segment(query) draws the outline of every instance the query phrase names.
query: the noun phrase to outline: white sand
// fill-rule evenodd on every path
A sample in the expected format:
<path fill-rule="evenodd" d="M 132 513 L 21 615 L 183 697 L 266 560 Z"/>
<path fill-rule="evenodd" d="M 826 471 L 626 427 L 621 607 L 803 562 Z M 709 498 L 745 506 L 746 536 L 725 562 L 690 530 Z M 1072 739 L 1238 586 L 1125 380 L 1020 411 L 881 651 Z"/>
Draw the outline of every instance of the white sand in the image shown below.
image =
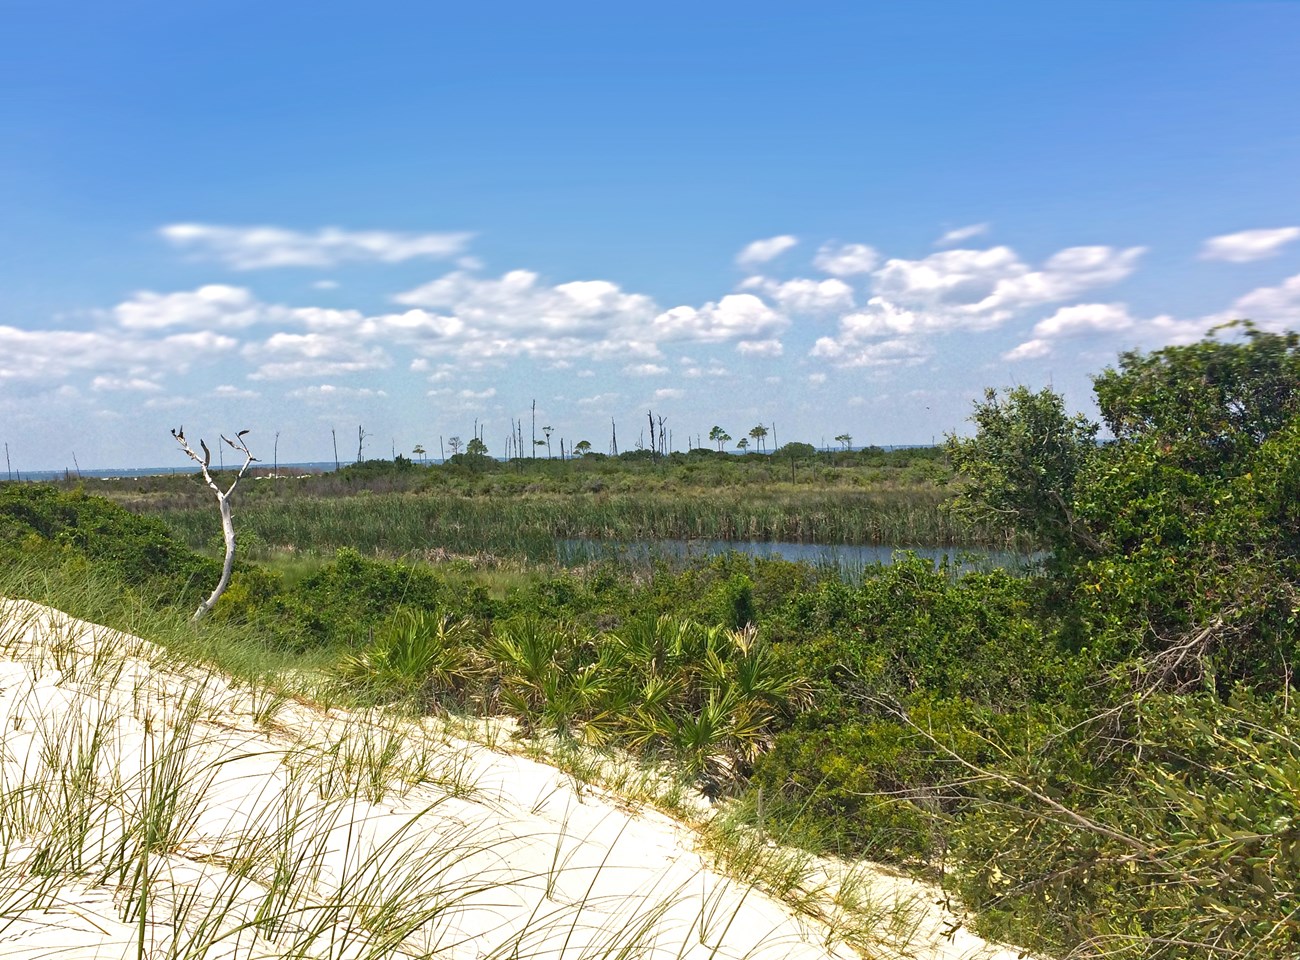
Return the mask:
<path fill-rule="evenodd" d="M 25 601 L 0 603 L 0 957 L 123 958 L 142 956 L 211 958 L 554 957 L 772 958 L 856 957 L 844 940 L 847 924 L 830 900 L 846 868 L 808 859 L 803 912 L 712 870 L 695 831 L 663 814 L 639 809 L 541 763 L 451 736 L 437 725 L 276 703 L 266 691 L 240 689 L 209 672 L 173 662 L 148 643 Z M 938 890 L 861 867 L 853 873 L 877 920 L 866 940 L 873 955 L 1010 960 L 1018 953 L 983 944 L 940 905 Z"/>

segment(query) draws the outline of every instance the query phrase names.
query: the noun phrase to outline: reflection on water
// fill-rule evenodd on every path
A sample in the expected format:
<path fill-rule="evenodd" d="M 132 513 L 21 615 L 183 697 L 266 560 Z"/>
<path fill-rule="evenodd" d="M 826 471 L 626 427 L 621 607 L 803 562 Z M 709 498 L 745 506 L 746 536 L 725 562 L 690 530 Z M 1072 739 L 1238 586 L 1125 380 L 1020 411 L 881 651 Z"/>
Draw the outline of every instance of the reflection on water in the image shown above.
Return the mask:
<path fill-rule="evenodd" d="M 1013 551 L 978 548 L 943 548 L 908 546 L 860 545 L 833 545 L 786 542 L 705 540 L 667 540 L 622 542 L 590 539 L 557 540 L 557 555 L 562 564 L 575 564 L 609 558 L 645 563 L 656 560 L 686 560 L 735 552 L 761 557 L 835 567 L 842 575 L 858 576 L 867 568 L 891 563 L 895 552 L 908 551 L 937 565 L 946 559 L 952 568 L 962 571 L 994 569 L 1022 570 L 1040 557 Z"/>

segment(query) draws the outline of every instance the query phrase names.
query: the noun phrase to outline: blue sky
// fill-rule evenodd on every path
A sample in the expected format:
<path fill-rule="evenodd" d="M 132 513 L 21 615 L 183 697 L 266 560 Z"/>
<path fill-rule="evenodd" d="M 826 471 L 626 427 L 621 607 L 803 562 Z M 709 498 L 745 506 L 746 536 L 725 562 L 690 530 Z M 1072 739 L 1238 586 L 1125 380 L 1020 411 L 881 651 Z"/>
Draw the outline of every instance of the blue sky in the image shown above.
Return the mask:
<path fill-rule="evenodd" d="M 775 421 L 779 439 L 818 443 L 848 431 L 857 443 L 923 443 L 964 427 L 971 401 L 987 386 L 1051 384 L 1086 406 L 1090 377 L 1122 350 L 1189 341 L 1228 317 L 1247 316 L 1271 330 L 1300 325 L 1300 3 L 1199 2 L 526 4 L 146 2 L 8 2 L 0 36 L 0 433 L 19 469 L 183 463 L 167 431 L 182 422 L 191 437 L 245 428 L 260 455 L 278 430 L 281 461 L 331 459 L 330 428 L 350 437 L 364 424 L 371 456 L 470 435 L 476 418 L 493 453 L 502 453 L 510 422 L 537 401 L 539 423 L 603 451 L 615 417 L 622 447 L 634 446 L 647 409 L 666 417 L 677 448 L 717 423 L 736 437 Z"/>

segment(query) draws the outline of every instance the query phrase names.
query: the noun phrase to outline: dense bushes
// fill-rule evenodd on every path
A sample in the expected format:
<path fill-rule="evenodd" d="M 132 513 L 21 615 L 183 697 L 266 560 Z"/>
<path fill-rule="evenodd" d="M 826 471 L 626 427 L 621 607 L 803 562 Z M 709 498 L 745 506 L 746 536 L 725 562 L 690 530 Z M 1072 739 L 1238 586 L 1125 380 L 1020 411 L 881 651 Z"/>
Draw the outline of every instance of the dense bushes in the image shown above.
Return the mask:
<path fill-rule="evenodd" d="M 1300 649 L 1296 623 L 1300 600 L 1295 494 L 1300 488 L 1300 336 L 1266 334 L 1244 324 L 1240 340 L 1217 338 L 1147 354 L 1129 353 L 1095 380 L 1099 407 L 1116 440 L 1097 447 L 1090 438 L 1091 425 L 1071 417 L 1048 391 L 989 395 L 976 411 L 981 433 L 951 446 L 955 464 L 967 473 L 966 500 L 973 510 L 1007 509 L 1052 552 L 1045 584 L 1054 603 L 1060 647 L 1086 651 L 1095 666 L 1066 685 L 1065 700 L 1079 707 L 1038 730 L 1024 722 L 987 741 L 996 745 L 996 760 L 971 766 L 981 772 L 953 823 L 957 872 L 965 898 L 983 909 L 984 923 L 1047 950 L 1088 955 L 1151 957 L 1293 957 L 1300 953 L 1300 918 L 1296 914 L 1297 838 L 1293 817 L 1300 775 L 1293 667 Z M 1016 477 L 1037 476 L 1040 496 L 1025 497 Z"/>
<path fill-rule="evenodd" d="M 1300 826 L 1294 801 L 1300 788 L 1300 723 L 1290 706 L 1239 690 L 1226 705 L 1214 696 L 1156 694 L 1144 700 L 1123 722 L 1123 749 L 1113 739 L 1120 730 L 1097 723 L 1065 733 L 1059 729 L 1030 749 L 1012 743 L 998 769 L 1007 780 L 985 779 L 955 831 L 957 888 L 981 916 L 985 929 L 1062 954 L 1075 949 L 1085 956 L 1293 958 L 1300 952 L 1300 930 L 1295 911 L 1300 899 Z M 1067 805 L 1073 817 L 1034 801 L 1025 786 Z"/>
<path fill-rule="evenodd" d="M 220 575 L 220 563 L 201 557 L 174 540 L 159 520 L 135 516 L 102 498 L 85 495 L 79 488 L 67 493 L 41 484 L 0 484 L 0 551 L 20 549 L 47 553 L 51 562 L 59 562 L 60 556 L 78 555 L 110 570 L 130 586 L 164 604 L 190 605 L 206 594 Z"/>

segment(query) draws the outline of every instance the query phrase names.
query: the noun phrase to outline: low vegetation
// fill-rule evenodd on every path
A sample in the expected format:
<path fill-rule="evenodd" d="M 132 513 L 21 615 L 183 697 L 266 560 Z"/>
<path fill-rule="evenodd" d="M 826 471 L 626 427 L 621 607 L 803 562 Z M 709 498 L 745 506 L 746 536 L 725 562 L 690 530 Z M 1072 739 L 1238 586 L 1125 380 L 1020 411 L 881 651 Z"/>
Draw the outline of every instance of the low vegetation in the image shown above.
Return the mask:
<path fill-rule="evenodd" d="M 262 544 L 294 545 L 293 509 L 374 525 L 353 544 L 335 544 L 341 519 L 312 524 L 308 547 L 342 546 L 330 557 L 236 564 L 231 586 L 206 623 L 175 632 L 175 643 L 249 673 L 316 677 L 315 697 L 458 716 L 510 715 L 524 731 L 670 762 L 727 805 L 728 848 L 738 863 L 755 835 L 817 853 L 892 861 L 936 876 L 977 912 L 982 930 L 1054 957 L 1285 959 L 1300 954 L 1300 736 L 1293 670 L 1300 648 L 1300 338 L 1239 327 L 1193 345 L 1124 355 L 1095 381 L 1108 441 L 1050 391 L 991 392 L 974 409 L 975 436 L 948 444 L 954 479 L 926 481 L 961 493 L 952 518 L 967 530 L 1005 529 L 1042 552 L 1033 570 L 964 572 L 904 555 L 853 583 L 828 570 L 736 555 L 629 570 L 610 560 L 572 568 L 483 559 L 392 558 L 407 547 L 397 516 L 430 504 L 419 521 L 438 531 L 465 518 L 427 491 L 442 475 L 411 465 L 411 488 L 349 497 L 315 494 L 296 507 L 280 487 L 249 499 L 244 516 Z M 33 597 L 126 629 L 118 609 L 183 610 L 215 570 L 161 525 L 78 491 L 10 484 L 0 489 L 0 593 Z M 561 485 L 578 482 L 572 463 L 546 463 L 542 490 L 510 489 L 533 468 L 462 463 L 456 505 L 495 504 L 502 524 L 535 522 L 552 539 L 565 534 Z M 675 495 L 659 488 L 623 501 L 613 514 L 669 535 L 648 505 Z M 207 535 L 172 510 L 168 522 L 194 545 Z M 824 493 L 811 485 L 779 490 L 805 506 Z M 93 569 L 97 600 L 71 589 Z M 668 484 L 671 473 L 650 463 L 646 474 Z M 597 517 L 599 498 L 571 508 Z"/>
<path fill-rule="evenodd" d="M 941 449 L 818 452 L 805 443 L 798 455 L 730 455 L 704 449 L 658 457 L 643 449 L 612 458 L 596 453 L 573 459 L 524 458 L 502 463 L 483 455 L 458 454 L 444 464 L 424 466 L 403 458 L 354 464 L 332 474 L 279 479 L 255 484 L 240 503 L 240 527 L 244 545 L 264 559 L 286 551 L 326 556 L 343 547 L 386 557 L 487 556 L 546 563 L 571 557 L 579 563 L 603 553 L 598 547 L 670 539 L 739 540 L 839 544 L 1014 547 L 1022 544 L 1005 524 L 980 524 L 950 511 L 952 472 Z M 161 517 L 182 541 L 199 550 L 213 550 L 218 534 L 210 504 L 192 475 L 95 482 L 95 490 L 138 512 Z"/>

